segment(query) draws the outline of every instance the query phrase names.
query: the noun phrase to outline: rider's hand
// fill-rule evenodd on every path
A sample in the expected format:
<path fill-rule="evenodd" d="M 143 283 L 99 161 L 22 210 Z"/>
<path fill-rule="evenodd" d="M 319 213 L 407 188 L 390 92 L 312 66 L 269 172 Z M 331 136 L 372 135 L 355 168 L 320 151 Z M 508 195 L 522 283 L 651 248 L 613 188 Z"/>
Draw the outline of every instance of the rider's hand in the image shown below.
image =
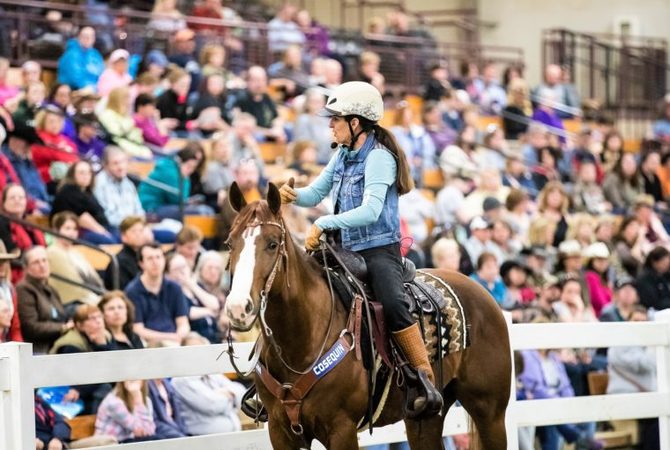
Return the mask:
<path fill-rule="evenodd" d="M 319 248 L 320 244 L 320 237 L 323 232 L 319 227 L 313 224 L 310 229 L 306 237 L 305 242 L 305 246 L 306 250 L 311 251 L 315 251 Z"/>
<path fill-rule="evenodd" d="M 279 190 L 282 204 L 293 203 L 297 198 L 297 192 L 293 189 L 294 183 L 294 179 L 295 178 L 291 177 L 288 182 L 281 186 Z"/>

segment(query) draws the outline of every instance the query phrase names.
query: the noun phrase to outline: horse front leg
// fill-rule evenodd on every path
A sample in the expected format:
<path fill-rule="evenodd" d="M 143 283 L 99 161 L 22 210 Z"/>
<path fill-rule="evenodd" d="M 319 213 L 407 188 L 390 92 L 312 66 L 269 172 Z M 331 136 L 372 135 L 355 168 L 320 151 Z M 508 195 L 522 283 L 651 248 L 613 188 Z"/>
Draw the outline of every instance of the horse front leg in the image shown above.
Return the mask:
<path fill-rule="evenodd" d="M 285 423 L 270 420 L 268 424 L 269 435 L 273 450 L 299 450 L 305 448 L 309 449 L 309 443 L 305 444 L 304 439 L 292 433 L 288 425 L 288 421 Z"/>
<path fill-rule="evenodd" d="M 337 420 L 332 423 L 338 424 L 331 429 L 327 439 L 326 448 L 329 450 L 359 450 L 356 424 L 347 419 L 343 419 L 342 421 Z"/>

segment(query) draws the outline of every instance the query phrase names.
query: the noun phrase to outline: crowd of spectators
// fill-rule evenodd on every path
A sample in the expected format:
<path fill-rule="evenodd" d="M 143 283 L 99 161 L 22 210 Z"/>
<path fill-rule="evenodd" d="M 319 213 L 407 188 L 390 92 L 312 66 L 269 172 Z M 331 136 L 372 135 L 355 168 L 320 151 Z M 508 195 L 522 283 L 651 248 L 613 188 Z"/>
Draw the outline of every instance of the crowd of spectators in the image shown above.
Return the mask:
<path fill-rule="evenodd" d="M 274 62 L 268 67 L 244 65 L 239 15 L 219 0 L 204 0 L 192 11 L 178 11 L 175 0 L 157 0 L 147 27 L 172 34 L 171 50 L 152 49 L 141 56 L 104 44 L 113 42 L 88 25 L 74 31 L 58 63 L 57 82 L 45 87 L 39 63 L 25 61 L 18 86 L 7 83 L 8 60 L 0 59 L 0 191 L 0 280 L 0 341 L 31 341 L 35 353 L 66 353 L 222 342 L 230 330 L 222 311 L 228 286 L 223 257 L 194 227 L 182 225 L 184 215 L 221 215 L 224 233 L 231 213 L 226 190 L 236 180 L 249 202 L 261 198 L 268 181 L 282 182 L 294 175 L 302 185 L 316 175 L 333 154 L 328 120 L 317 115 L 332 88 L 346 79 L 363 79 L 385 92 L 384 63 L 378 54 L 364 51 L 352 72 L 328 46 L 328 29 L 288 2 L 267 25 Z M 653 312 L 670 307 L 670 96 L 663 99 L 662 113 L 639 153 L 624 151 L 624 138 L 607 116 L 590 122 L 581 119 L 580 97 L 566 67 L 547 65 L 542 83 L 530 89 L 522 67 L 473 63 L 440 60 L 426 68 L 429 74 L 419 106 L 388 97 L 386 124 L 406 153 L 416 188 L 400 200 L 404 254 L 419 266 L 458 270 L 480 283 L 517 322 L 647 321 Z M 97 413 L 96 434 L 124 442 L 237 430 L 241 387 L 221 375 L 71 387 L 65 399 L 84 402 L 84 413 Z M 588 394 L 586 379 L 590 371 L 610 371 L 610 392 L 653 390 L 653 362 L 644 349 L 634 349 L 636 360 L 614 350 L 568 349 L 559 352 L 527 351 L 518 358 L 519 398 L 545 398 Z M 592 423 L 527 431 L 522 446 L 540 440 L 543 449 L 557 449 L 561 440 L 578 443 L 578 448 L 598 448 Z M 119 285 L 115 284 L 112 267 L 99 274 L 71 242 L 75 237 L 96 245 L 119 244 Z M 408 16 L 399 10 L 390 16 L 387 29 L 378 18 L 371 33 L 431 39 L 408 25 Z M 284 215 L 299 243 L 311 221 L 333 206 L 326 203 L 306 213 L 288 206 Z M 37 398 L 41 423 L 52 426 L 51 438 L 66 442 L 58 415 Z M 47 215 L 50 228 L 62 235 L 55 238 L 27 225 L 8 220 Z M 268 165 L 260 151 L 264 142 L 289 147 L 286 155 Z M 154 169 L 142 180 L 129 172 L 130 163 L 150 163 Z M 653 448 L 654 421 L 641 422 L 646 448 Z M 581 124 L 576 133 L 566 131 L 566 119 Z M 459 438 L 447 442 L 455 449 L 465 444 Z M 222 20 L 218 25 L 192 18 Z M 427 181 L 436 172 L 441 182 Z"/>

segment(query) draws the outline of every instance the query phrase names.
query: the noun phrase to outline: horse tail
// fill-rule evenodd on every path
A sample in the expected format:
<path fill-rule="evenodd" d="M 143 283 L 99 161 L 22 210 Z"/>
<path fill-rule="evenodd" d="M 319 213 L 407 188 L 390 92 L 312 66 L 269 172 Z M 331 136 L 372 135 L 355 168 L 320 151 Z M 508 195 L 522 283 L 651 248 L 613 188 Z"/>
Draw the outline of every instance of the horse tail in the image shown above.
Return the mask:
<path fill-rule="evenodd" d="M 468 417 L 468 426 L 469 446 L 469 450 L 481 450 L 482 446 L 478 431 L 475 423 L 472 417 Z"/>

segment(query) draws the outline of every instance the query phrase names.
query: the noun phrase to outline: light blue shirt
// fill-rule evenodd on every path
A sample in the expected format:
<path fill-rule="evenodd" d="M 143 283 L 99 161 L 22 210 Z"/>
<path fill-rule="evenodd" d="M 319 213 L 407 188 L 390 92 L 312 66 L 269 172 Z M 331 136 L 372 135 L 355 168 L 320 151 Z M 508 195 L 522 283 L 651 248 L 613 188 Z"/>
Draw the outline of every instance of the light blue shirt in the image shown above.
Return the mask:
<path fill-rule="evenodd" d="M 390 152 L 382 148 L 372 149 L 365 162 L 365 178 L 363 202 L 360 206 L 340 214 L 331 214 L 317 219 L 314 223 L 321 229 L 344 229 L 364 226 L 374 223 L 379 217 L 382 211 L 388 188 L 396 181 L 396 161 Z M 318 205 L 330 192 L 333 185 L 333 175 L 338 153 L 335 153 L 319 176 L 308 186 L 304 188 L 296 189 L 298 195 L 296 205 L 309 207 Z M 347 153 L 349 158 L 355 157 L 358 151 Z M 349 152 L 344 147 L 340 147 L 339 152 Z"/>

